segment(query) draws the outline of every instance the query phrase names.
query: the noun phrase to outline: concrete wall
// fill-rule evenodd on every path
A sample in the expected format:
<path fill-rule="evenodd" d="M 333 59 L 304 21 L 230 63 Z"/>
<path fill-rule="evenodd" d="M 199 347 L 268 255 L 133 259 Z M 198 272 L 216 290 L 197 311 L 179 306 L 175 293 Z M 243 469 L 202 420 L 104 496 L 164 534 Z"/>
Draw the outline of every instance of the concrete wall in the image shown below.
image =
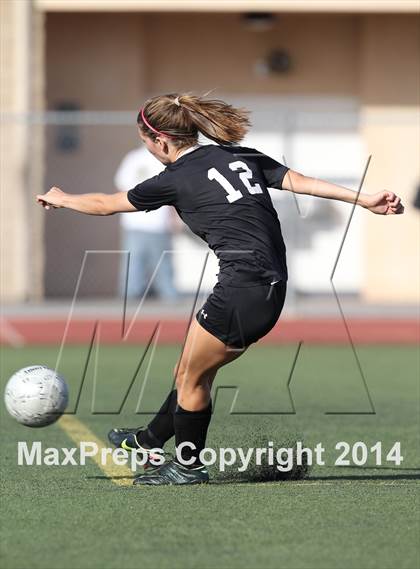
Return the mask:
<path fill-rule="evenodd" d="M 113 177 L 122 156 L 138 144 L 137 133 L 135 126 L 136 110 L 145 88 L 143 58 L 144 31 L 142 18 L 138 15 L 120 14 L 47 14 L 46 70 L 47 84 L 46 100 L 48 110 L 56 110 L 61 104 L 76 103 L 81 111 L 133 109 L 132 126 L 79 126 L 73 131 L 80 141 L 76 150 L 64 151 L 57 148 L 57 139 L 60 135 L 60 127 L 52 124 L 47 128 L 47 172 L 45 186 L 58 185 L 70 193 L 93 192 L 114 192 Z M 46 254 L 45 291 L 47 295 L 72 296 L 85 250 L 113 250 L 119 247 L 119 225 L 117 217 L 103 218 L 88 217 L 65 211 L 56 211 L 46 217 Z M 117 287 L 118 261 L 116 254 L 105 258 L 102 254 L 94 260 L 95 269 L 84 282 L 81 290 L 81 294 L 112 294 Z M 66 264 L 62 260 L 63 250 L 66 256 Z"/>
<path fill-rule="evenodd" d="M 1 192 L 0 222 L 1 232 L 1 298 L 13 300 L 22 298 L 25 293 L 25 260 L 26 256 L 25 245 L 25 216 L 15 214 L 23 211 L 25 202 L 23 192 L 24 188 L 22 166 L 25 156 L 25 128 L 10 123 L 2 125 L 0 143 L 1 161 L 0 168 L 1 182 L 0 186 Z M 1 106 L 2 112 L 10 112 L 25 109 L 25 102 L 18 94 L 16 89 L 19 78 L 22 74 L 22 47 L 14 40 L 14 36 L 19 28 L 20 20 L 25 19 L 25 14 L 18 10 L 18 5 L 3 1 L 0 5 L 1 37 Z"/>
<path fill-rule="evenodd" d="M 358 89 L 359 31 L 359 17 L 355 15 L 279 15 L 273 28 L 261 33 L 248 28 L 239 14 L 209 14 L 204 17 L 200 14 L 156 14 L 146 16 L 147 59 L 148 63 L 147 82 L 150 91 L 158 93 L 163 91 L 196 89 L 202 91 L 215 88 L 224 92 L 242 94 L 354 95 Z M 262 77 L 255 73 L 255 64 L 272 50 L 286 48 L 292 57 L 291 72 L 284 75 Z"/>
<path fill-rule="evenodd" d="M 44 252 L 41 244 L 43 227 L 39 209 L 32 198 L 40 186 L 43 175 L 43 134 L 40 128 L 30 129 L 24 118 L 25 113 L 42 109 L 43 101 L 43 14 L 33 12 L 30 3 L 5 0 L 0 3 L 1 41 L 1 107 L 2 117 L 0 151 L 0 204 L 0 254 L 1 264 L 0 291 L 2 299 L 11 301 L 39 297 L 42 291 L 42 279 Z"/>
<path fill-rule="evenodd" d="M 405 15 L 395 16 L 376 15 L 364 17 L 362 21 L 361 48 L 362 55 L 360 73 L 360 93 L 362 104 L 362 121 L 361 128 L 367 151 L 372 155 L 372 162 L 366 182 L 369 191 L 392 190 L 401 195 L 406 205 L 406 214 L 394 218 L 371 216 L 365 218 L 364 297 L 373 301 L 418 301 L 420 289 L 420 212 L 412 207 L 415 191 L 420 182 L 419 158 L 420 152 L 419 96 L 420 30 L 418 17 Z"/>
<path fill-rule="evenodd" d="M 179 90 L 205 91 L 215 88 L 226 95 L 319 96 L 351 96 L 359 99 L 361 107 L 361 129 L 367 153 L 372 153 L 373 159 L 366 182 L 369 192 L 387 187 L 403 194 L 409 206 L 418 180 L 418 63 L 419 65 L 417 15 L 279 14 L 275 27 L 263 33 L 248 30 L 238 14 L 97 13 L 49 13 L 46 17 L 46 105 L 51 110 L 64 103 L 77 103 L 82 110 L 133 110 L 133 122 L 140 102 L 150 94 Z M 406 215 L 391 219 L 365 215 L 365 278 L 362 295 L 369 300 L 412 301 L 418 291 L 418 213 L 408 207 Z M 79 128 L 80 146 L 73 152 L 62 152 L 57 147 L 58 127 L 50 125 L 47 129 L 47 170 L 44 186 L 63 184 L 66 191 L 113 191 L 112 178 L 121 155 L 138 144 L 134 127 L 83 126 Z M 72 294 L 84 251 L 88 249 L 115 249 L 118 245 L 118 220 L 89 218 L 59 211 L 46 216 L 46 293 Z M 24 137 L 16 126 L 3 140 L 2 156 L 7 158 L 7 186 L 15 188 L 13 195 L 1 208 L 2 222 L 11 244 L 1 250 L 8 280 L 2 291 L 3 298 L 24 298 L 30 284 L 27 263 L 25 215 L 16 215 L 26 198 L 22 166 L 25 162 Z M 25 110 L 28 103 L 22 103 L 19 88 L 25 78 L 22 65 L 22 47 L 16 40 L 25 28 L 22 16 L 18 27 L 17 3 L 2 2 L 2 8 L 8 31 L 4 34 L 6 65 L 4 100 L 5 109 Z M 273 48 L 287 48 L 292 58 L 292 70 L 284 76 L 262 76 L 255 72 L 255 65 Z M 115 287 L 116 259 L 105 265 L 101 261 L 85 291 L 96 290 L 108 295 Z M 34 240 L 40 245 L 39 225 Z"/>
<path fill-rule="evenodd" d="M 133 127 L 79 126 L 80 146 L 76 151 L 64 153 L 56 149 L 57 127 L 48 126 L 46 186 L 63 183 L 65 191 L 113 191 L 112 179 L 119 161 L 125 152 L 136 145 L 135 111 L 146 95 L 178 90 L 203 92 L 217 87 L 219 93 L 255 97 L 266 95 L 285 97 L 298 93 L 304 96 L 347 96 L 357 93 L 358 20 L 356 16 L 281 16 L 273 29 L 261 34 L 248 28 L 239 14 L 210 14 L 204 17 L 198 14 L 48 14 L 47 19 L 47 107 L 53 111 L 62 102 L 76 102 L 82 110 L 106 110 L 133 109 Z M 59 211 L 46 216 L 46 295 L 69 295 L 73 292 L 85 250 L 111 250 L 118 247 L 118 218 L 99 219 L 76 216 L 72 212 Z M 85 282 L 82 293 L 108 294 L 115 291 L 118 272 L 117 257 L 111 255 L 107 262 L 101 254 L 95 263 L 96 269 Z M 260 76 L 255 67 L 271 50 L 287 47 L 292 57 L 292 71 L 284 76 Z M 66 253 L 66 265 L 62 261 L 63 249 Z M 77 36 L 77 50 L 73 40 Z"/>

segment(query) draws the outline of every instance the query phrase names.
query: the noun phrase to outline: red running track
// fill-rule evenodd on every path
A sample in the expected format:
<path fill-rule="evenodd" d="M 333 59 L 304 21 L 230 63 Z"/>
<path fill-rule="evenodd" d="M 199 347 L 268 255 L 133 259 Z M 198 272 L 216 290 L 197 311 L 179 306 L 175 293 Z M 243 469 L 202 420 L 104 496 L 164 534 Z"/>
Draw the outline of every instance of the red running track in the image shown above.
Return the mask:
<path fill-rule="evenodd" d="M 343 321 L 339 319 L 317 319 L 281 319 L 275 327 L 261 342 L 265 344 L 295 344 L 301 341 L 310 344 L 345 344 L 350 341 Z M 379 319 L 351 318 L 345 321 L 354 344 L 417 344 L 420 339 L 420 323 L 413 319 Z M 66 319 L 11 318 L 0 322 L 0 343 L 15 345 L 41 345 L 61 343 L 66 327 Z M 96 321 L 91 318 L 73 318 L 67 332 L 66 343 L 73 344 L 84 344 L 91 341 Z M 182 319 L 160 320 L 158 343 L 166 344 L 182 343 L 186 331 L 187 321 Z M 148 318 L 135 321 L 125 340 L 126 343 L 145 343 L 150 339 L 159 320 Z M 100 320 L 99 330 L 101 343 L 112 344 L 120 342 L 122 338 L 122 324 L 120 319 L 107 319 Z"/>

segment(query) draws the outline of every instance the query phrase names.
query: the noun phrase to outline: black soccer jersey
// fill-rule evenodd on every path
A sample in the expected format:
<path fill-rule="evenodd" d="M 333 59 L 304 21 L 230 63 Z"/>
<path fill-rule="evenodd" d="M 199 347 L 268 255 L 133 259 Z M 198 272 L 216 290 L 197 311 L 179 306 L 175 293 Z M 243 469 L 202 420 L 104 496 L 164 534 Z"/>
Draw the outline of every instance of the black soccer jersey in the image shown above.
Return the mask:
<path fill-rule="evenodd" d="M 139 184 L 128 192 L 128 200 L 137 210 L 147 211 L 156 209 L 164 205 L 173 205 L 181 218 L 193 232 L 207 242 L 219 259 L 219 278 L 236 286 L 247 286 L 287 279 L 285 247 L 278 218 L 267 189 L 271 187 L 281 189 L 283 180 L 288 168 L 254 149 L 237 146 L 202 145 L 168 165 L 162 173 Z"/>

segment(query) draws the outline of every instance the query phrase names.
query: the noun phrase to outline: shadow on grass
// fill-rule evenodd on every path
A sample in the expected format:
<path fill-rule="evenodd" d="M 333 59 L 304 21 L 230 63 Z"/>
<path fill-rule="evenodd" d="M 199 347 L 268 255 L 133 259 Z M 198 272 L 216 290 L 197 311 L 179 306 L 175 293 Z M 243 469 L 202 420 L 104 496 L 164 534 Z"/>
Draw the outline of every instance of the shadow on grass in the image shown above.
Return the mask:
<path fill-rule="evenodd" d="M 342 475 L 334 476 L 336 475 L 326 476 L 312 476 L 307 480 L 314 481 L 337 481 L 341 480 L 352 481 L 384 481 L 389 480 L 387 481 L 416 480 L 420 480 L 420 473 L 416 474 L 387 475 Z"/>
<path fill-rule="evenodd" d="M 312 475 L 304 477 L 294 478 L 293 477 L 287 478 L 268 479 L 262 480 L 257 478 L 253 480 L 251 477 L 245 478 L 232 477 L 216 478 L 210 482 L 213 484 L 221 485 L 230 484 L 263 484 L 277 482 L 299 482 L 306 483 L 304 482 L 353 481 L 394 481 L 396 482 L 401 481 L 420 480 L 420 470 L 415 473 L 409 473 L 403 472 L 399 474 L 395 473 L 395 474 L 358 474 L 328 475 L 322 476 Z"/>
<path fill-rule="evenodd" d="M 388 475 L 376 474 L 353 474 L 314 476 L 298 478 L 291 478 L 263 479 L 257 476 L 254 478 L 250 477 L 242 478 L 235 476 L 216 477 L 210 480 L 211 485 L 247 484 L 269 484 L 275 482 L 303 482 L 354 481 L 401 481 L 420 480 L 420 470 L 412 469 L 404 469 L 416 471 L 413 473 L 409 473 L 403 472 L 399 474 Z M 121 476 L 117 476 L 109 477 L 101 475 L 95 476 L 86 476 L 87 480 L 131 480 L 135 477 Z"/>
<path fill-rule="evenodd" d="M 310 477 L 310 480 L 315 481 L 332 481 L 336 480 L 357 481 L 364 481 L 368 480 L 375 481 L 387 481 L 416 480 L 420 480 L 420 468 L 404 468 L 384 466 L 375 466 L 373 467 L 338 467 L 346 470 L 348 472 L 341 474 L 337 474 L 315 475 Z M 393 472 L 393 474 L 389 473 L 383 473 L 380 471 Z M 349 470 L 356 471 L 350 474 Z"/>
<path fill-rule="evenodd" d="M 131 480 L 134 478 L 134 474 L 133 476 L 114 476 L 96 475 L 94 476 L 90 475 L 85 477 L 88 480 Z"/>

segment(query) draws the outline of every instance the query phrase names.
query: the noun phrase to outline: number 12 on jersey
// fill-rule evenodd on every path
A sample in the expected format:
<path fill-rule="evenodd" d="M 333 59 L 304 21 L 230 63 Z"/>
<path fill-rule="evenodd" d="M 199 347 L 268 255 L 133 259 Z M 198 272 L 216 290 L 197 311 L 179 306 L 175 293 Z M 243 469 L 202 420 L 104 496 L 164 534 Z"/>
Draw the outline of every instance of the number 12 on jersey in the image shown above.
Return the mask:
<path fill-rule="evenodd" d="M 252 184 L 251 182 L 253 175 L 253 173 L 246 163 L 241 161 L 237 161 L 229 163 L 229 168 L 233 171 L 244 170 L 239 172 L 239 178 L 250 194 L 260 194 L 264 192 L 258 183 Z M 243 197 L 242 192 L 234 188 L 227 178 L 220 173 L 215 167 L 208 169 L 208 178 L 210 181 L 215 180 L 220 184 L 227 193 L 227 199 L 229 203 L 235 202 L 236 201 Z"/>

